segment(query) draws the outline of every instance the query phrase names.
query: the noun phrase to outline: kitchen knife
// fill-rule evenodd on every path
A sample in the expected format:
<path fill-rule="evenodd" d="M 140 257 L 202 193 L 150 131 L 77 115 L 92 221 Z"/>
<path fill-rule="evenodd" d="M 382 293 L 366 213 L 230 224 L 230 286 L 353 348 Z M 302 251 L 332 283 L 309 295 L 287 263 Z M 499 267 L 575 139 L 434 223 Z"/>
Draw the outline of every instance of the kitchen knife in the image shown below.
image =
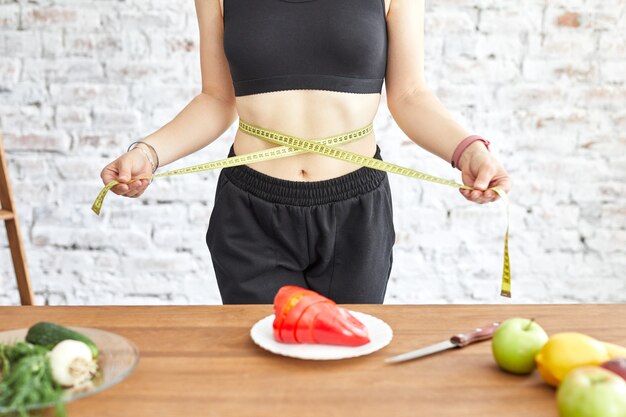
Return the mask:
<path fill-rule="evenodd" d="M 477 342 L 487 340 L 492 338 L 493 334 L 499 325 L 499 321 L 482 328 L 477 328 L 470 332 L 458 334 L 445 341 L 428 346 L 406 353 L 385 359 L 385 362 L 390 363 L 394 363 L 406 361 L 429 355 L 445 350 L 455 348 L 461 348 Z"/>

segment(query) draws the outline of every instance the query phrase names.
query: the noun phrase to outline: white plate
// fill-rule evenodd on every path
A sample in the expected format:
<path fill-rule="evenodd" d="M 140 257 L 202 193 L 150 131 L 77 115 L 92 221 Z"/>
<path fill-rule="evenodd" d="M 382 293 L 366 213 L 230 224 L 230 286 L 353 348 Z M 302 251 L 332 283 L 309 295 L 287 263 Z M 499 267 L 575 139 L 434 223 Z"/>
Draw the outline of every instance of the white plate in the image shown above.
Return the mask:
<path fill-rule="evenodd" d="M 393 335 L 391 327 L 383 321 L 373 316 L 364 313 L 347 310 L 367 327 L 370 340 L 367 344 L 354 347 L 348 346 L 317 344 L 283 343 L 274 340 L 273 329 L 274 314 L 263 318 L 253 325 L 250 332 L 252 340 L 261 347 L 275 354 L 296 358 L 314 360 L 333 360 L 356 357 L 366 355 L 381 349 L 391 342 Z"/>

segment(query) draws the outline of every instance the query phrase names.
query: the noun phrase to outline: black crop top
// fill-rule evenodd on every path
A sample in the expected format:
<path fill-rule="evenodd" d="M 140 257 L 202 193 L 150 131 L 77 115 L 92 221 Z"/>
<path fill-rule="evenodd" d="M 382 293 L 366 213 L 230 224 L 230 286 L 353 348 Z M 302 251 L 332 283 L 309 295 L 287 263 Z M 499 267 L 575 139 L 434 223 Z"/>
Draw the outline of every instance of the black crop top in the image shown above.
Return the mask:
<path fill-rule="evenodd" d="M 224 49 L 233 81 L 236 96 L 240 96 L 273 91 L 299 89 L 317 89 L 356 93 L 380 93 L 386 71 L 387 59 L 387 31 L 384 0 L 223 0 L 224 18 Z"/>

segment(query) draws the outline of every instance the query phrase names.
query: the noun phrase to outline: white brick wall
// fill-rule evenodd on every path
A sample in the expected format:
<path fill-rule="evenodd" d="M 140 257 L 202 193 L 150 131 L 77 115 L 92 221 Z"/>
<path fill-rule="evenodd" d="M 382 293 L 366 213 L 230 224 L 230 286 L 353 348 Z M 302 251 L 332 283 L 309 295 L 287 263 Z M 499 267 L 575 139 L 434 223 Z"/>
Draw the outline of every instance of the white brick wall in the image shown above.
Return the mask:
<path fill-rule="evenodd" d="M 199 89 L 197 26 L 192 0 L 0 0 L 0 119 L 31 273 L 38 304 L 211 304 L 220 303 L 205 237 L 218 172 L 208 172 L 156 180 L 139 201 L 110 195 L 99 218 L 89 208 L 101 186 L 98 172 L 130 143 L 166 123 Z M 493 140 L 493 149 L 513 176 L 510 245 L 513 280 L 513 302 L 626 302 L 626 106 L 626 3 L 622 0 L 526 0 L 522 3 L 490 0 L 431 0 L 426 7 L 426 69 L 429 84 L 462 124 Z M 397 233 L 395 260 L 387 303 L 502 303 L 499 291 L 505 218 L 500 203 L 480 206 L 466 201 L 452 188 L 391 175 Z M 383 104 L 374 122 L 384 159 L 458 181 L 460 175 L 446 163 L 416 147 L 402 134 Z M 5 234 L 0 232 L 0 306 L 19 303 Z M 227 151 L 235 124 L 212 146 L 169 166 L 167 170 L 221 158 Z"/>

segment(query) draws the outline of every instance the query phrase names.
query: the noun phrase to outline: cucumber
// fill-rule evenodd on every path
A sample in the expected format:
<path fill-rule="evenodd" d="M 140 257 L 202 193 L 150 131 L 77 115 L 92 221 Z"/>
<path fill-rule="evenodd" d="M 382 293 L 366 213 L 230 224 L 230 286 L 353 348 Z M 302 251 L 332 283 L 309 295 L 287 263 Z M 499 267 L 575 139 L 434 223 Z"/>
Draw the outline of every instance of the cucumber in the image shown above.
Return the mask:
<path fill-rule="evenodd" d="M 80 341 L 86 344 L 90 349 L 94 359 L 98 359 L 99 351 L 97 345 L 90 339 L 84 335 L 71 329 L 62 326 L 54 323 L 46 322 L 39 322 L 29 328 L 25 340 L 32 344 L 47 347 L 45 348 L 51 349 L 58 343 L 64 340 L 70 339 Z"/>

